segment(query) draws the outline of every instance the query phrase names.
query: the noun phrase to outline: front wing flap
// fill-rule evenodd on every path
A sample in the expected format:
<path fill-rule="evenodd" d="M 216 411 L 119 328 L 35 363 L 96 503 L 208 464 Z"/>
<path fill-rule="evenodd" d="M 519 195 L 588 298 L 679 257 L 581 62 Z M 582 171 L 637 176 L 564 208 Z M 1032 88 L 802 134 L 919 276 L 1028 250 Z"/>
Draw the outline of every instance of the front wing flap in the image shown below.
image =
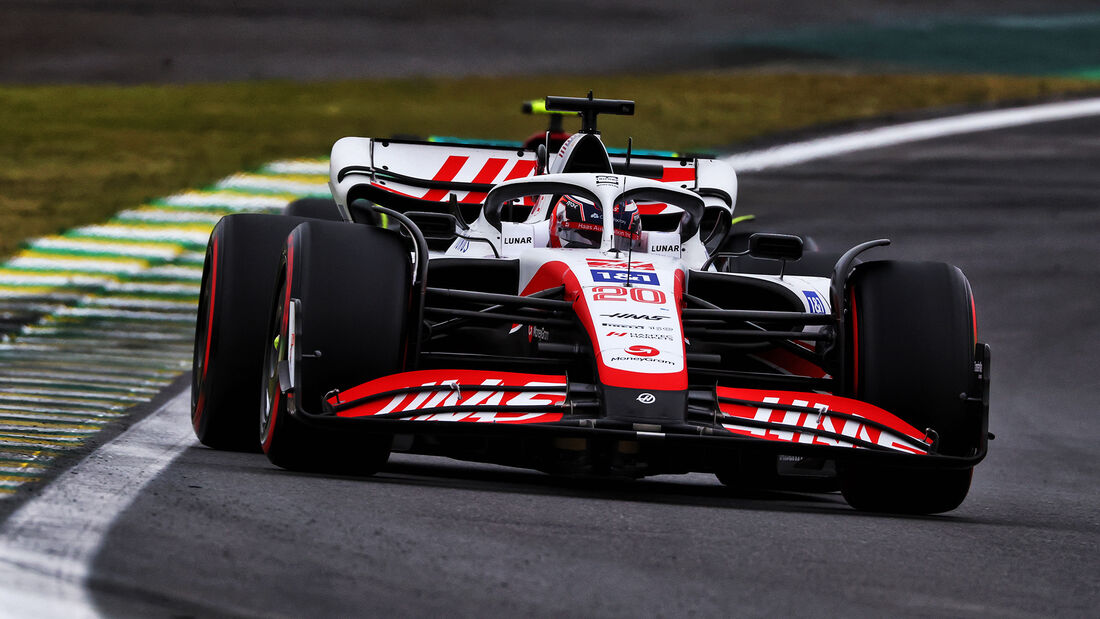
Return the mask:
<path fill-rule="evenodd" d="M 818 393 L 720 387 L 690 391 L 682 423 L 638 424 L 600 416 L 600 388 L 596 385 L 571 383 L 567 376 L 475 370 L 420 370 L 387 376 L 326 397 L 323 414 L 293 413 L 312 425 L 368 432 L 391 432 L 401 434 L 529 435 L 533 434 L 649 441 L 726 443 L 731 447 L 805 457 L 877 458 L 914 466 L 971 467 L 984 457 L 984 451 L 969 457 L 938 455 L 934 432 L 918 430 L 885 410 L 857 400 Z"/>

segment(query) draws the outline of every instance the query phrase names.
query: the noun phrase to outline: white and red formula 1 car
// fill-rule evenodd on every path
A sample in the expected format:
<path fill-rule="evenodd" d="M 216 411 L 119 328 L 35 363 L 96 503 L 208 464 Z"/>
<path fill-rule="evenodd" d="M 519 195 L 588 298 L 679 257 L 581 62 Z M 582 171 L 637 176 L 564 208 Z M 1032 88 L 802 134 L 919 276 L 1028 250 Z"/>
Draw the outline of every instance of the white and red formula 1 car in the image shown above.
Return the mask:
<path fill-rule="evenodd" d="M 941 263 L 857 260 L 858 253 L 889 241 L 869 241 L 837 257 L 804 252 L 801 237 L 770 233 L 735 239 L 730 224 L 736 197 L 736 175 L 722 160 L 693 156 L 609 155 L 596 128 L 597 114 L 633 114 L 634 102 L 585 98 L 548 97 L 546 108 L 580 114 L 583 127 L 557 150 L 351 137 L 337 141 L 331 155 L 332 208 L 280 215 L 233 215 L 222 219 L 211 236 L 204 272 L 193 371 L 193 426 L 202 443 L 216 448 L 263 449 L 273 463 L 289 469 L 371 474 L 383 467 L 392 450 L 504 464 L 563 474 L 641 476 L 711 471 L 727 486 L 837 490 L 856 508 L 919 513 L 950 511 L 962 502 L 987 447 L 989 349 L 977 341 L 971 289 L 960 269 Z"/>

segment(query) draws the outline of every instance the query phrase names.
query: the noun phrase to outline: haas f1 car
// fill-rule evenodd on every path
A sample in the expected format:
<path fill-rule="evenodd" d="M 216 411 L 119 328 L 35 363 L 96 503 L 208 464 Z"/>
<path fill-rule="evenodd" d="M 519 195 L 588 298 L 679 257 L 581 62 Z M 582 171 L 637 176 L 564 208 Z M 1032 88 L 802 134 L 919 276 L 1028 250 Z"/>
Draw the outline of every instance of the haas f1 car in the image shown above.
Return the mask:
<path fill-rule="evenodd" d="M 737 187 L 735 172 L 722 160 L 697 156 L 609 154 L 596 128 L 598 114 L 634 114 L 632 101 L 588 98 L 547 97 L 546 108 L 580 115 L 581 129 L 556 149 L 347 137 L 336 142 L 331 152 L 331 208 L 289 209 L 289 215 L 228 215 L 214 228 L 206 254 L 193 366 L 192 421 L 200 442 L 219 449 L 262 449 L 275 465 L 294 470 L 373 474 L 397 451 L 524 467 L 562 475 L 642 476 L 695 472 L 713 473 L 729 487 L 837 491 L 857 509 L 933 514 L 957 508 L 969 490 L 973 468 L 986 455 L 990 348 L 978 342 L 971 287 L 959 268 L 934 262 L 861 261 L 859 254 L 888 240 L 871 240 L 836 256 L 814 251 L 795 234 L 730 232 Z"/>

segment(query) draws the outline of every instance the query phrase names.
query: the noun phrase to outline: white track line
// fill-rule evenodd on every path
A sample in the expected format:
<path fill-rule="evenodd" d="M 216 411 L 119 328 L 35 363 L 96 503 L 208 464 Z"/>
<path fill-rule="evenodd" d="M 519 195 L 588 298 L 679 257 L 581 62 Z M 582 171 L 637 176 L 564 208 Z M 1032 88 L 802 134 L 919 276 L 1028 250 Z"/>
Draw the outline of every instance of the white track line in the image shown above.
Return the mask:
<path fill-rule="evenodd" d="M 306 160 L 288 160 L 274 162 L 264 166 L 263 171 L 268 173 L 279 174 L 322 175 L 328 176 L 330 170 L 328 161 Z"/>
<path fill-rule="evenodd" d="M 185 391 L 124 433 L 94 452 L 55 481 L 41 489 L 38 496 L 11 515 L 0 530 L 0 616 L 23 617 L 93 617 L 98 615 L 86 589 L 91 564 L 115 519 L 135 500 L 145 486 L 195 441 L 189 421 L 189 392 Z"/>
<path fill-rule="evenodd" d="M 46 617 L 88 617 L 97 615 L 86 588 L 91 565 L 113 522 L 134 500 L 145 486 L 186 448 L 195 443 L 189 422 L 189 391 L 184 392 L 93 454 L 68 472 L 41 490 L 39 496 L 23 505 L 0 527 L 0 598 L 4 603 L 0 615 Z M 808 141 L 756 152 L 743 153 L 726 158 L 740 172 L 793 165 L 809 160 L 938 137 L 1100 114 L 1100 98 L 1066 103 L 1047 104 L 912 123 Z"/>
<path fill-rule="evenodd" d="M 735 154 L 724 159 L 739 173 L 794 165 L 813 160 L 873 149 L 931 139 L 1011 127 L 1100 115 L 1100 98 L 1088 99 L 972 113 L 957 116 L 913 122 L 798 142 L 761 150 Z"/>

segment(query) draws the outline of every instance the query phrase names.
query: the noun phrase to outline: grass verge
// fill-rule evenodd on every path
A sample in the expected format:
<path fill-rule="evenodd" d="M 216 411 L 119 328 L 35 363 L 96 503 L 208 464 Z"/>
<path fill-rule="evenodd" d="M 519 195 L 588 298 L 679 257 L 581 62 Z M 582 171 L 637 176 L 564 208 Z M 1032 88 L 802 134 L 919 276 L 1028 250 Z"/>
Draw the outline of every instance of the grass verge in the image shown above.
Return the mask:
<path fill-rule="evenodd" d="M 952 104 L 983 104 L 1096 89 L 1095 80 L 985 76 L 678 74 L 658 76 L 420 79 L 312 83 L 268 82 L 174 86 L 105 87 L 87 86 L 0 87 L 0 237 L 0 257 L 10 255 L 23 239 L 103 220 L 120 210 L 187 187 L 203 186 L 234 171 L 252 168 L 275 158 L 326 155 L 333 141 L 345 135 L 382 136 L 398 133 L 452 135 L 476 138 L 521 139 L 544 127 L 544 120 L 519 114 L 520 101 L 549 94 L 580 95 L 592 88 L 601 97 L 636 99 L 638 106 L 635 118 L 601 118 L 601 129 L 609 143 L 624 143 L 629 134 L 637 148 L 707 150 L 760 135 L 843 120 Z"/>

